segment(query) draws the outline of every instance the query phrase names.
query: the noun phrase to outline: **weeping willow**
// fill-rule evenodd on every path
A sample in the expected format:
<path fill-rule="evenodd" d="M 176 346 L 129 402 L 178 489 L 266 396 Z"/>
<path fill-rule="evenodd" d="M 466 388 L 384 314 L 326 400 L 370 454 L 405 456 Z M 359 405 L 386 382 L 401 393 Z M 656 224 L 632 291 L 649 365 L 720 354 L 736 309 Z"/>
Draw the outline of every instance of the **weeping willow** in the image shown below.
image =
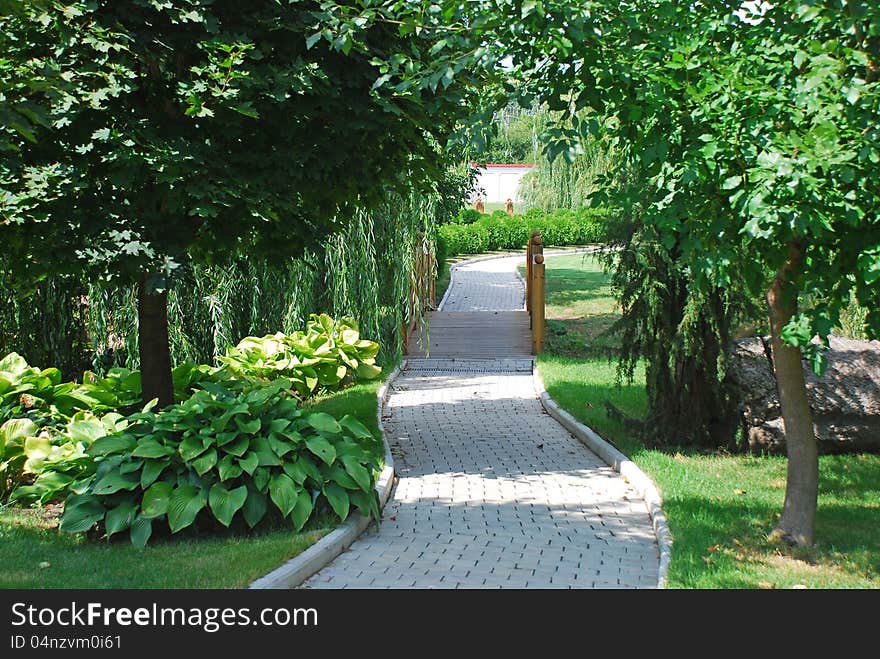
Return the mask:
<path fill-rule="evenodd" d="M 601 141 L 595 141 L 581 146 L 581 151 L 571 163 L 560 157 L 551 162 L 545 156 L 540 164 L 525 176 L 520 184 L 519 193 L 525 208 L 537 207 L 547 211 L 562 209 L 576 210 L 590 204 L 591 196 L 602 189 L 604 178 L 619 166 L 620 159 L 616 152 Z"/>
<path fill-rule="evenodd" d="M 310 314 L 324 312 L 355 317 L 364 336 L 381 342 L 380 362 L 391 363 L 400 357 L 403 341 L 402 328 L 424 313 L 430 303 L 423 293 L 426 281 L 416 281 L 418 253 L 434 252 L 438 214 L 460 207 L 429 195 L 405 195 L 389 194 L 386 203 L 373 212 L 357 211 L 340 232 L 328 237 L 322 246 L 284 264 L 272 264 L 243 256 L 221 265 L 188 264 L 179 269 L 169 291 L 169 339 L 173 362 L 209 363 L 244 336 L 302 329 Z M 0 354 L 16 350 L 36 365 L 57 365 L 72 378 L 88 368 L 103 372 L 114 366 L 138 367 L 136 289 L 96 282 L 83 286 L 53 278 L 45 280 L 26 298 L 8 293 L 7 272 L 0 266 Z"/>
<path fill-rule="evenodd" d="M 13 290 L 13 269 L 0 259 L 0 357 L 15 350 L 35 363 L 56 365 L 65 372 L 79 374 L 91 365 L 88 358 L 89 344 L 84 323 L 88 306 L 85 287 L 66 278 L 46 278 L 29 291 Z"/>

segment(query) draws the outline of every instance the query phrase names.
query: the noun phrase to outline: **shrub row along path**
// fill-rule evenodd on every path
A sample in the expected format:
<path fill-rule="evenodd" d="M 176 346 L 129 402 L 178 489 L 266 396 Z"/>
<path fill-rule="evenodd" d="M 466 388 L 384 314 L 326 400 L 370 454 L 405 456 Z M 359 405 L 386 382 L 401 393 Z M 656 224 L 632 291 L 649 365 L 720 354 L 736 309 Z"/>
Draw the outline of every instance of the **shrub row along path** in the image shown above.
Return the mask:
<path fill-rule="evenodd" d="M 456 358 L 432 350 L 430 358 L 410 359 L 405 370 L 393 384 L 382 418 L 399 478 L 378 530 L 370 530 L 334 561 L 303 585 L 312 588 L 561 588 L 657 587 L 659 550 L 643 499 L 616 473 L 544 412 L 534 389 L 531 357 Z M 441 314 L 489 314 L 485 330 L 489 335 L 523 310 L 523 286 L 515 271 L 522 256 L 475 262 L 458 268 Z M 431 345 L 443 329 L 432 326 Z"/>

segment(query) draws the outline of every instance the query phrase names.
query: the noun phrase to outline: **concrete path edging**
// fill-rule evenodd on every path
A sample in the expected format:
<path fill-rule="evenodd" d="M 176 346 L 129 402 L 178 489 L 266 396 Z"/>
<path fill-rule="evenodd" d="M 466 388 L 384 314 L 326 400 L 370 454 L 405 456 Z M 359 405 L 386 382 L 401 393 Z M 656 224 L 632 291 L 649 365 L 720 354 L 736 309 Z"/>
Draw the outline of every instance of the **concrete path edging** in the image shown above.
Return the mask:
<path fill-rule="evenodd" d="M 658 544 L 660 555 L 658 578 L 658 589 L 666 588 L 672 548 L 672 536 L 662 506 L 662 498 L 653 480 L 624 454 L 590 428 L 578 421 L 555 402 L 546 391 L 535 362 L 533 370 L 533 378 L 536 391 L 545 410 L 574 436 L 607 463 L 638 491 L 645 501 L 651 519 Z"/>
<path fill-rule="evenodd" d="M 351 514 L 342 524 L 301 553 L 274 570 L 252 582 L 247 589 L 294 589 L 331 562 L 351 545 L 371 524 L 371 519 L 357 511 Z M 391 493 L 394 477 L 394 465 L 389 444 L 383 430 L 382 417 L 382 410 L 387 399 L 391 383 L 397 378 L 406 365 L 405 358 L 385 380 L 377 393 L 378 404 L 377 413 L 377 423 L 383 441 L 385 465 L 378 477 L 375 488 L 379 498 L 380 513 L 384 507 Z"/>

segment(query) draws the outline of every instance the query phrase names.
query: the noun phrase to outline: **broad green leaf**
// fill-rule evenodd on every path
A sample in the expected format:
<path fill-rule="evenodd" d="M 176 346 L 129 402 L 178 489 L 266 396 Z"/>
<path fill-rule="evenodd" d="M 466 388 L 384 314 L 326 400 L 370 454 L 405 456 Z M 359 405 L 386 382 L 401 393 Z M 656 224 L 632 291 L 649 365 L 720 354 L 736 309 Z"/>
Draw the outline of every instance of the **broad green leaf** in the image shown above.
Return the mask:
<path fill-rule="evenodd" d="M 243 421 L 236 416 L 235 421 L 237 426 L 241 432 L 249 434 L 254 434 L 261 429 L 261 422 L 260 418 L 255 418 L 247 421 Z"/>
<path fill-rule="evenodd" d="M 323 488 L 323 493 L 334 510 L 341 520 L 345 520 L 348 516 L 350 503 L 348 494 L 345 489 L 334 483 L 326 483 Z"/>
<path fill-rule="evenodd" d="M 38 433 L 38 428 L 36 424 L 29 419 L 22 418 L 7 420 L 0 428 L 0 446 L 11 444 L 22 446 L 24 438 L 34 436 Z"/>
<path fill-rule="evenodd" d="M 272 450 L 279 458 L 284 458 L 282 457 L 296 448 L 292 443 L 273 433 L 269 435 L 269 443 Z"/>
<path fill-rule="evenodd" d="M 349 492 L 351 502 L 359 509 L 362 514 L 377 520 L 381 517 L 378 502 L 378 496 L 374 489 L 368 493 L 361 491 L 353 491 Z"/>
<path fill-rule="evenodd" d="M 282 473 L 272 476 L 269 483 L 269 492 L 272 500 L 281 512 L 283 516 L 287 516 L 296 505 L 299 492 L 303 490 L 288 476 Z"/>
<path fill-rule="evenodd" d="M 131 435 L 124 433 L 109 435 L 96 438 L 89 448 L 89 454 L 95 456 L 102 456 L 130 451 L 137 447 L 137 442 Z"/>
<path fill-rule="evenodd" d="M 190 465 L 200 476 L 211 470 L 217 463 L 218 455 L 216 449 L 212 448 L 191 462 Z"/>
<path fill-rule="evenodd" d="M 137 446 L 132 452 L 133 457 L 154 458 L 160 458 L 169 456 L 174 453 L 174 449 L 168 446 L 164 446 L 154 439 L 148 437 L 138 441 Z"/>
<path fill-rule="evenodd" d="M 66 503 L 59 529 L 63 531 L 73 533 L 80 533 L 85 532 L 92 528 L 96 523 L 103 519 L 106 511 L 105 508 L 96 498 L 85 495 L 86 498 L 82 498 L 75 500 L 77 502 L 72 504 L 70 500 Z"/>
<path fill-rule="evenodd" d="M 232 455 L 240 457 L 247 451 L 250 445 L 250 439 L 245 436 L 239 436 L 235 441 L 223 445 L 222 450 Z"/>
<path fill-rule="evenodd" d="M 185 461 L 190 462 L 207 450 L 205 442 L 200 435 L 188 435 L 181 442 L 178 450 L 181 456 Z"/>
<path fill-rule="evenodd" d="M 130 533 L 130 539 L 133 545 L 140 548 L 145 547 L 152 533 L 152 520 L 139 515 L 132 523 Z"/>
<path fill-rule="evenodd" d="M 248 526 L 253 528 L 261 521 L 268 511 L 268 500 L 265 494 L 249 488 L 248 495 L 243 507 L 243 515 Z"/>
<path fill-rule="evenodd" d="M 362 362 L 358 364 L 356 372 L 357 378 L 361 380 L 371 380 L 381 376 L 381 367 Z"/>
<path fill-rule="evenodd" d="M 144 462 L 140 477 L 140 485 L 142 489 L 148 488 L 161 474 L 170 463 L 169 459 L 149 459 Z"/>
<path fill-rule="evenodd" d="M 163 516 L 167 513 L 170 500 L 173 488 L 171 483 L 162 481 L 155 483 L 144 492 L 141 504 L 141 513 L 143 517 L 150 518 L 155 518 Z"/>
<path fill-rule="evenodd" d="M 254 455 L 258 458 L 259 466 L 265 467 L 270 466 L 280 466 L 282 462 L 272 449 L 270 442 L 266 437 L 256 436 L 251 441 L 251 451 L 250 455 Z"/>
<path fill-rule="evenodd" d="M 334 482 L 347 489 L 359 489 L 359 485 L 345 470 L 338 462 L 332 466 L 327 474 L 327 479 Z"/>
<path fill-rule="evenodd" d="M 369 471 L 354 458 L 350 456 L 342 456 L 341 460 L 345 467 L 346 472 L 355 480 L 360 488 L 365 492 L 369 492 L 372 488 L 372 484 Z"/>
<path fill-rule="evenodd" d="M 76 441 L 81 441 L 87 446 L 91 445 L 94 441 L 107 435 L 107 431 L 103 423 L 97 419 L 90 419 L 88 420 L 73 421 L 67 425 L 67 433 Z"/>
<path fill-rule="evenodd" d="M 191 525 L 200 511 L 205 507 L 206 499 L 204 492 L 200 488 L 190 485 L 185 485 L 175 488 L 169 500 L 167 513 L 169 525 L 173 534 Z"/>
<path fill-rule="evenodd" d="M 321 412 L 317 413 L 312 413 L 305 417 L 305 422 L 312 427 L 319 431 L 335 434 L 341 433 L 341 427 L 334 417 L 329 414 Z"/>
<path fill-rule="evenodd" d="M 115 508 L 108 510 L 105 517 L 105 527 L 108 537 L 118 532 L 120 532 L 130 527 L 137 513 L 137 506 L 131 502 L 123 502 Z"/>
<path fill-rule="evenodd" d="M 309 437 L 305 440 L 306 445 L 309 450 L 323 460 L 328 465 L 332 464 L 336 456 L 336 452 L 332 444 L 322 436 L 317 435 Z"/>
<path fill-rule="evenodd" d="M 217 467 L 219 476 L 221 481 L 225 481 L 240 476 L 243 472 L 242 467 L 237 464 L 234 457 L 229 454 L 219 461 Z"/>
<path fill-rule="evenodd" d="M 243 507 L 248 496 L 247 486 L 241 486 L 232 490 L 228 490 L 220 484 L 215 484 L 211 489 L 209 495 L 209 505 L 211 510 L 215 516 L 224 526 L 229 527 L 236 512 Z"/>
<path fill-rule="evenodd" d="M 731 190 L 739 187 L 742 181 L 742 176 L 732 176 L 724 180 L 721 186 L 723 190 Z"/>
<path fill-rule="evenodd" d="M 297 484 L 302 485 L 305 481 L 308 475 L 299 462 L 285 462 L 283 466 L 283 471 L 293 479 Z"/>
<path fill-rule="evenodd" d="M 246 472 L 250 475 L 253 475 L 254 471 L 259 465 L 259 458 L 255 453 L 251 452 L 246 456 L 238 460 L 238 463 L 242 468 Z"/>
<path fill-rule="evenodd" d="M 296 530 L 301 530 L 311 515 L 313 510 L 313 503 L 311 495 L 305 489 L 301 489 L 298 496 L 294 507 L 290 516 Z"/>
<path fill-rule="evenodd" d="M 361 439 L 373 439 L 372 433 L 359 421 L 350 415 L 345 415 L 339 420 L 339 424 L 350 432 L 354 436 Z"/>
<path fill-rule="evenodd" d="M 139 484 L 139 479 L 136 474 L 123 474 L 118 471 L 110 471 L 97 481 L 92 490 L 95 495 L 107 495 L 115 493 L 122 490 L 127 491 L 134 490 Z"/>

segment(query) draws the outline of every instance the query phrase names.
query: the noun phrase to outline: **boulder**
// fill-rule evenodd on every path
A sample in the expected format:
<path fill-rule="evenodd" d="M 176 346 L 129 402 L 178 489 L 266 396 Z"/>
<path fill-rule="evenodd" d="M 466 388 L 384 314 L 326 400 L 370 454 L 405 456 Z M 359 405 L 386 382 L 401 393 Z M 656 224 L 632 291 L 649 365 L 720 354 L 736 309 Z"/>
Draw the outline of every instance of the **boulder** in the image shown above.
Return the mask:
<path fill-rule="evenodd" d="M 822 377 L 816 377 L 805 360 L 804 369 L 815 429 L 821 452 L 826 453 L 880 451 L 880 341 L 863 341 L 843 338 L 832 335 L 827 353 L 829 367 Z M 785 452 L 785 440 L 776 384 L 770 359 L 769 341 L 754 338 L 737 341 L 729 359 L 728 379 L 749 447 L 754 451 Z"/>

